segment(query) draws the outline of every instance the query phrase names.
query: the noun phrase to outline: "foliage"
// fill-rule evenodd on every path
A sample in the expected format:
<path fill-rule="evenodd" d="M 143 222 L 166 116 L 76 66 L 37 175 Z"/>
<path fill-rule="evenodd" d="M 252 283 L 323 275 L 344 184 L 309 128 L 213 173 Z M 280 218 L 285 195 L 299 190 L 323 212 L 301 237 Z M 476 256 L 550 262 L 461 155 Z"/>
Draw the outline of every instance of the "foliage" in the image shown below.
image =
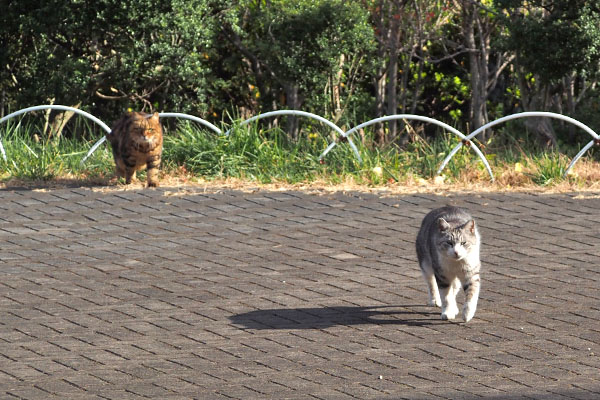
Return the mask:
<path fill-rule="evenodd" d="M 433 0 L 366 0 L 354 1 L 332 0 L 148 0 L 84 2 L 80 0 L 8 1 L 0 15 L 0 114 L 37 104 L 78 105 L 109 123 L 127 109 L 187 112 L 214 121 L 227 121 L 281 108 L 298 108 L 321 115 L 347 128 L 378 116 L 400 113 L 416 113 L 432 117 L 466 131 L 489 118 L 524 109 L 560 112 L 587 120 L 593 129 L 600 130 L 600 120 L 593 115 L 599 99 L 600 13 L 596 2 L 581 0 L 556 1 L 542 0 Z M 400 123 L 388 123 L 366 138 L 382 148 L 388 145 L 409 148 L 411 138 L 398 129 Z M 280 127 L 296 142 L 311 133 L 312 125 L 291 117 L 271 120 L 261 129 Z M 417 133 L 429 138 L 441 135 L 437 130 L 416 126 Z M 569 144 L 580 143 L 580 136 L 571 131 L 564 141 Z M 558 144 L 551 129 L 539 130 L 540 134 Z M 79 132 L 69 123 L 73 136 Z"/>
<path fill-rule="evenodd" d="M 226 24 L 225 35 L 233 47 L 228 63 L 230 69 L 234 69 L 247 76 L 248 97 L 244 105 L 256 113 L 263 109 L 285 108 L 314 110 L 321 115 L 323 106 L 335 101 L 336 92 L 351 93 L 354 78 L 360 68 L 364 54 L 373 43 L 372 31 L 367 22 L 367 13 L 358 3 L 339 0 L 302 1 L 280 0 L 266 2 L 253 0 L 247 0 L 239 3 L 235 10 L 239 16 L 232 23 Z"/>
<path fill-rule="evenodd" d="M 432 140 L 424 140 L 417 135 L 404 149 L 394 145 L 379 147 L 364 145 L 371 142 L 375 131 L 368 129 L 362 142 L 357 134 L 354 138 L 363 161 L 359 164 L 347 143 L 340 142 L 320 163 L 319 156 L 328 144 L 329 129 L 325 126 L 313 126 L 310 134 L 302 137 L 299 141 L 291 141 L 286 133 L 279 129 L 262 129 L 260 125 L 241 126 L 238 121 L 231 126 L 230 136 L 217 135 L 213 132 L 187 123 L 180 125 L 176 131 L 169 131 L 165 138 L 162 169 L 164 175 L 176 175 L 184 171 L 188 180 L 208 180 L 233 178 L 262 183 L 308 183 L 317 181 L 331 184 L 352 183 L 367 185 L 439 185 L 443 183 L 488 183 L 489 177 L 482 163 L 470 149 L 463 147 L 452 159 L 440 176 L 435 176 L 442 160 L 460 140 L 453 135 L 443 134 Z M 114 162 L 108 145 L 101 146 L 82 166 L 81 161 L 93 143 L 75 138 L 46 141 L 39 138 L 40 127 L 34 124 L 10 124 L 3 139 L 8 158 L 7 163 L 0 158 L 0 179 L 47 180 L 63 178 L 113 185 Z M 512 124 L 503 129 L 507 131 L 487 143 L 476 143 L 485 152 L 500 187 L 526 185 L 554 186 L 562 182 L 567 163 L 577 150 L 572 148 L 567 155 L 546 152 L 525 136 L 518 134 L 520 125 Z M 589 155 L 577 165 L 587 165 L 590 174 L 580 176 L 576 173 L 569 176 L 569 182 L 576 185 L 597 181 L 598 164 L 591 161 L 598 155 Z"/>
<path fill-rule="evenodd" d="M 21 105 L 44 104 L 51 102 L 70 105 L 82 103 L 100 116 L 110 116 L 111 120 L 126 108 L 147 109 L 175 109 L 183 111 L 205 111 L 208 97 L 206 89 L 211 72 L 204 63 L 213 51 L 217 20 L 210 14 L 216 1 L 202 0 L 187 1 L 179 0 L 139 0 L 128 2 L 101 0 L 93 2 L 50 0 L 42 2 L 25 0 L 9 3 L 0 15 L 3 30 L 0 36 L 0 47 L 8 49 L 0 55 L 0 65 L 7 66 L 1 70 L 0 81 L 14 103 Z"/>
<path fill-rule="evenodd" d="M 247 179 L 266 183 L 274 180 L 293 183 L 314 180 L 328 169 L 333 168 L 332 174 L 357 171 L 358 165 L 348 148 L 341 146 L 332 152 L 332 158 L 328 160 L 327 166 L 319 162 L 319 156 L 328 144 L 322 134 L 316 131 L 297 141 L 291 141 L 285 132 L 277 128 L 264 130 L 258 124 L 247 127 L 234 125 L 227 136 L 192 128 L 188 126 L 178 130 L 177 134 L 166 137 L 164 158 L 174 165 L 183 165 L 188 170 L 198 175 L 218 178 L 231 177 Z"/>
<path fill-rule="evenodd" d="M 597 67 L 600 56 L 600 9 L 592 2 L 585 0 L 574 0 L 549 2 L 542 0 L 527 1 L 521 0 L 497 0 L 497 4 L 505 10 L 507 16 L 505 20 L 509 33 L 505 46 L 515 51 L 521 64 L 529 71 L 537 74 L 543 79 L 548 81 L 559 80 L 572 71 L 581 72 L 589 72 Z"/>
<path fill-rule="evenodd" d="M 536 184 L 543 186 L 547 186 L 562 181 L 568 162 L 563 155 L 562 157 L 559 153 L 551 152 L 536 156 L 533 160 L 533 164 L 536 165 L 535 171 L 532 175 L 532 181 Z"/>
<path fill-rule="evenodd" d="M 14 178 L 30 180 L 50 180 L 76 172 L 81 172 L 82 168 L 80 162 L 87 152 L 92 143 L 80 139 L 55 141 L 45 139 L 36 132 L 41 132 L 41 127 L 32 123 L 20 124 L 14 124 L 10 121 L 4 126 L 5 130 L 2 140 L 7 156 L 7 161 L 1 160 L 0 169 L 4 172 L 0 176 L 4 178 Z M 95 174 L 108 173 L 112 168 L 108 166 L 108 152 L 98 151 L 94 158 L 87 166 L 87 171 L 95 170 Z M 98 161 L 103 158 L 105 160 L 100 168 Z"/>

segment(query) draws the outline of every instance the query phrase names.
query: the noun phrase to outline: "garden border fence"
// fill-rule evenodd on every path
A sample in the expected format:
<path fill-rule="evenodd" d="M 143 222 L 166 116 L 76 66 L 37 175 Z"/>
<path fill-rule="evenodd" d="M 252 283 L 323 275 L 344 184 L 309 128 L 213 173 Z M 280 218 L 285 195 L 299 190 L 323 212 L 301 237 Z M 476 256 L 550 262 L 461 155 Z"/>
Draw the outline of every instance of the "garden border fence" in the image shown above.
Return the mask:
<path fill-rule="evenodd" d="M 319 157 L 320 161 L 340 142 L 348 142 L 358 162 L 362 162 L 358 148 L 352 140 L 350 136 L 363 128 L 377 123 L 381 123 L 393 120 L 415 120 L 437 125 L 459 137 L 461 141 L 449 152 L 438 169 L 438 176 L 462 146 L 467 145 L 477 154 L 488 172 L 492 181 L 494 181 L 494 176 L 488 161 L 486 157 L 474 143 L 473 138 L 493 126 L 515 119 L 529 117 L 544 117 L 558 119 L 573 124 L 582 129 L 592 136 L 592 140 L 584 146 L 572 160 L 564 172 L 565 177 L 576 163 L 593 145 L 600 145 L 600 136 L 586 125 L 575 119 L 561 114 L 540 111 L 516 113 L 497 119 L 486 124 L 467 135 L 464 134 L 448 124 L 429 117 L 411 114 L 399 114 L 386 116 L 373 119 L 358 125 L 344 132 L 339 126 L 323 117 L 308 112 L 297 110 L 280 110 L 260 114 L 247 119 L 238 125 L 242 127 L 260 119 L 282 115 L 290 115 L 311 118 L 323 123 L 338 133 L 337 139 L 332 141 Z M 0 125 L 12 118 L 30 112 L 49 109 L 73 112 L 89 119 L 102 127 L 107 133 L 111 132 L 109 126 L 93 115 L 77 108 L 61 105 L 39 105 L 18 110 L 0 118 Z M 189 114 L 164 112 L 158 115 L 162 118 L 172 117 L 186 119 L 196 122 L 212 130 L 217 134 L 229 135 L 232 128 L 223 133 L 221 129 L 206 120 Z M 106 141 L 106 137 L 102 136 L 90 149 L 81 162 L 83 164 L 97 149 L 100 145 Z M 0 134 L 0 152 L 5 162 L 8 161 L 5 149 Z"/>

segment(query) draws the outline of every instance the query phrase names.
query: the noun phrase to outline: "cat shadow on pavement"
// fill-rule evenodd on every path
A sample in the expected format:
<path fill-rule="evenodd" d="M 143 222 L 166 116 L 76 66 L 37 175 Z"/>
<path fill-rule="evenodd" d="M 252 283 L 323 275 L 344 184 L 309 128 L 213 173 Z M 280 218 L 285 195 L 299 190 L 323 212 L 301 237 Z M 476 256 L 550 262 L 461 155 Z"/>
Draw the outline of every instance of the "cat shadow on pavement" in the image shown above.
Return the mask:
<path fill-rule="evenodd" d="M 231 316 L 232 323 L 247 329 L 322 329 L 334 326 L 363 325 L 371 324 L 376 325 L 384 325 L 391 324 L 409 326 L 416 326 L 437 325 L 446 322 L 439 319 L 440 311 L 431 307 L 417 305 L 408 306 L 384 306 L 358 307 L 338 306 L 314 308 L 269 309 L 252 311 Z"/>

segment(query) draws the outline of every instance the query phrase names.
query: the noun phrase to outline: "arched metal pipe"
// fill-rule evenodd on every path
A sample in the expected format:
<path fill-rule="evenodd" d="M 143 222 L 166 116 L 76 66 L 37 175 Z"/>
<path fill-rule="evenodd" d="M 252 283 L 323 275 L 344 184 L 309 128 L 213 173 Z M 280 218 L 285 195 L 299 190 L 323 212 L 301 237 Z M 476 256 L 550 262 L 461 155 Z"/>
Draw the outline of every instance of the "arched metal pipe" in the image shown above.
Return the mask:
<path fill-rule="evenodd" d="M 0 119 L 0 124 L 12 118 L 29 112 L 48 109 L 67 111 L 70 111 L 83 116 L 91 120 L 101 126 L 105 131 L 110 132 L 111 130 L 105 123 L 96 117 L 86 112 L 76 108 L 62 105 L 39 105 L 22 109 L 9 114 L 4 117 Z M 5 161 L 7 161 L 6 154 L 0 138 L 0 151 Z"/>
<path fill-rule="evenodd" d="M 439 175 L 449 161 L 464 144 L 468 144 L 476 153 L 484 164 L 492 180 L 494 180 L 493 174 L 486 158 L 472 141 L 478 134 L 498 124 L 514 119 L 528 117 L 547 117 L 562 120 L 574 124 L 589 133 L 593 138 L 573 159 L 565 171 L 565 177 L 577 161 L 593 146 L 600 143 L 600 136 L 586 125 L 570 117 L 550 112 L 526 112 L 514 114 L 497 119 L 479 128 L 466 136 L 451 126 L 435 119 L 418 115 L 408 114 L 401 114 L 382 117 L 365 122 L 345 132 L 334 123 L 322 117 L 315 114 L 298 110 L 280 110 L 261 114 L 243 121 L 239 126 L 244 126 L 259 119 L 281 115 L 291 115 L 312 118 L 327 125 L 339 134 L 339 139 L 329 144 L 318 159 L 323 159 L 337 144 L 339 140 L 346 139 L 350 145 L 358 161 L 362 162 L 360 155 L 356 146 L 350 136 L 360 129 L 373 124 L 393 120 L 416 120 L 434 124 L 440 126 L 461 138 L 461 142 L 452 149 L 440 166 L 437 172 Z M 60 105 L 39 105 L 18 110 L 0 119 L 0 124 L 14 117 L 29 112 L 48 109 L 70 111 L 88 118 L 102 127 L 109 134 L 111 130 L 102 120 L 82 110 L 72 107 Z M 173 117 L 191 120 L 199 123 L 209 128 L 218 134 L 222 134 L 222 130 L 209 122 L 197 117 L 188 114 L 178 113 L 159 113 L 159 117 Z M 107 139 L 104 135 L 91 148 L 81 162 L 83 164 L 96 149 Z M 6 153 L 0 137 L 0 152 L 4 160 L 7 161 Z M 224 133 L 229 135 L 231 129 Z"/>
<path fill-rule="evenodd" d="M 472 138 L 476 136 L 487 129 L 510 120 L 527 117 L 547 117 L 562 120 L 573 124 L 581 128 L 591 135 L 594 139 L 583 148 L 573 159 L 565 171 L 564 176 L 566 176 L 572 167 L 587 150 L 600 140 L 600 137 L 591 128 L 577 120 L 564 115 L 550 112 L 542 112 L 534 111 L 532 112 L 525 112 L 509 115 L 490 122 L 482 126 L 471 133 L 449 153 L 438 170 L 438 174 L 440 173 L 452 157 L 464 143 L 465 140 L 470 142 Z"/>
<path fill-rule="evenodd" d="M 261 114 L 250 118 L 242 122 L 239 126 L 244 126 L 259 119 L 264 118 L 282 115 L 291 115 L 311 118 L 319 121 L 327 125 L 337 132 L 340 136 L 340 138 L 347 138 L 348 142 L 352 149 L 358 161 L 362 162 L 359 152 L 352 140 L 344 135 L 344 131 L 332 122 L 322 117 L 315 114 L 298 110 L 279 110 Z M 328 149 L 332 148 L 336 142 L 332 142 L 328 147 Z M 224 134 L 229 135 L 231 128 Z M 323 154 L 319 158 L 321 161 Z M 327 153 L 330 150 L 326 150 Z"/>
<path fill-rule="evenodd" d="M 591 141 L 579 151 L 577 155 L 572 159 L 565 171 L 563 177 L 566 177 L 574 165 L 583 155 L 588 150 L 593 146 L 599 144 L 598 139 L 594 139 Z"/>
<path fill-rule="evenodd" d="M 209 128 L 218 134 L 224 134 L 221 130 L 213 124 L 201 118 L 191 115 L 183 113 L 159 113 L 159 118 L 163 118 L 172 117 L 186 119 L 199 123 Z"/>
<path fill-rule="evenodd" d="M 199 123 L 209 128 L 214 131 L 218 134 L 222 134 L 222 131 L 217 127 L 211 123 L 205 120 L 195 116 L 187 114 L 181 113 L 159 113 L 159 118 L 173 117 L 191 120 Z M 83 164 L 96 150 L 106 139 L 104 135 L 92 146 L 84 158 L 82 159 L 81 164 Z M 108 132 L 109 134 L 111 130 L 109 128 Z"/>
<path fill-rule="evenodd" d="M 344 137 L 347 137 L 360 129 L 373 124 L 394 120 L 400 120 L 404 119 L 409 120 L 416 120 L 438 125 L 458 136 L 462 139 L 461 145 L 467 142 L 470 146 L 477 154 L 485 166 L 489 174 L 492 181 L 494 181 L 494 177 L 486 157 L 482 154 L 478 147 L 471 142 L 464 134 L 453 127 L 445 123 L 432 118 L 410 114 L 396 114 L 398 115 L 393 115 L 381 117 L 365 122 L 351 129 L 344 133 Z M 321 155 L 320 158 L 324 157 L 335 145 L 333 142 Z M 454 148 L 447 159 L 456 153 L 458 149 Z M 439 174 L 447 162 L 445 159 L 445 163 L 439 169 L 437 173 Z"/>

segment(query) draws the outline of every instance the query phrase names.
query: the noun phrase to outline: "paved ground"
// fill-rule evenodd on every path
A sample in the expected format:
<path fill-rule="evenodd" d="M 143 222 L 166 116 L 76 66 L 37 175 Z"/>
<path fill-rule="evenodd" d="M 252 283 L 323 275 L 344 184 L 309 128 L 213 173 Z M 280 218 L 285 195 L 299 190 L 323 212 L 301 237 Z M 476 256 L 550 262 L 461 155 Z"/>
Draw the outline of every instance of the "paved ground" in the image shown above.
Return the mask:
<path fill-rule="evenodd" d="M 312 195 L 296 192 L 204 193 L 198 188 L 100 192 L 80 188 L 40 191 L 10 190 L 0 191 L 0 398 L 5 399 L 363 399 L 600 399 L 600 267 L 600 195 L 483 194 L 442 197 L 431 195 L 402 195 L 387 197 L 359 193 Z M 481 305 L 473 321 L 467 324 L 440 321 L 438 311 L 426 306 L 425 286 L 416 263 L 414 240 L 421 219 L 429 209 L 448 203 L 469 207 L 478 219 L 483 236 Z"/>

